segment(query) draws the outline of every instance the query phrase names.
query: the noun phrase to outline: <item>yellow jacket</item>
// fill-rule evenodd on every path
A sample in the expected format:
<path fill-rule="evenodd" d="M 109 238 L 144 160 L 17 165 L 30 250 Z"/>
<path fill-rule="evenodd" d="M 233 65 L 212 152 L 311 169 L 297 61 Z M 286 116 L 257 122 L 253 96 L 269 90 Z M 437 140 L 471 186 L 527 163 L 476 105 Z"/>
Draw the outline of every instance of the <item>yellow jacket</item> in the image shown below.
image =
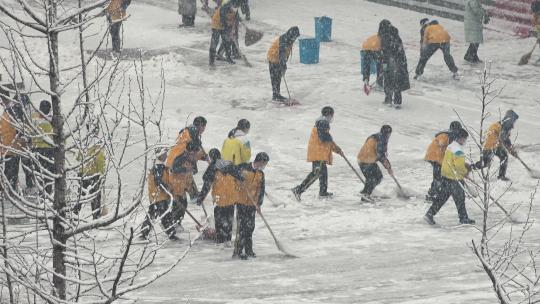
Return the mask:
<path fill-rule="evenodd" d="M 42 115 L 36 112 L 32 116 L 33 121 L 36 128 L 41 132 L 36 136 L 32 138 L 32 146 L 35 148 L 53 148 L 53 146 L 46 141 L 43 137 L 49 137 L 52 142 L 53 131 L 53 127 L 50 118 Z"/>
<path fill-rule="evenodd" d="M 77 157 L 77 161 L 83 162 L 79 172 L 83 176 L 91 176 L 97 174 L 101 174 L 101 175 L 105 173 L 105 166 L 106 160 L 105 153 L 103 147 L 98 144 L 94 145 L 84 153 L 79 153 Z"/>
<path fill-rule="evenodd" d="M 250 162 L 251 155 L 251 151 L 250 142 L 247 136 L 244 132 L 240 130 L 236 130 L 232 136 L 229 136 L 223 143 L 221 154 L 223 160 L 229 161 L 236 165 Z"/>
<path fill-rule="evenodd" d="M 445 152 L 449 143 L 449 137 L 447 132 L 442 132 L 437 134 L 429 146 L 425 156 L 424 160 L 428 162 L 434 162 L 440 165 L 444 158 Z"/>
<path fill-rule="evenodd" d="M 433 25 L 429 25 L 425 28 L 424 35 L 424 43 L 428 44 L 437 43 L 446 43 L 450 42 L 450 36 L 448 33 L 441 25 L 437 24 L 431 24 Z"/>
<path fill-rule="evenodd" d="M 463 147 L 456 141 L 448 146 L 446 150 L 444 158 L 442 164 L 441 172 L 442 176 L 448 179 L 455 180 L 463 180 L 467 175 L 469 171 L 468 166 L 465 161 L 465 154 L 463 151 Z"/>
<path fill-rule="evenodd" d="M 362 45 L 362 50 L 367 51 L 380 51 L 381 49 L 381 41 L 377 33 L 364 41 Z"/>

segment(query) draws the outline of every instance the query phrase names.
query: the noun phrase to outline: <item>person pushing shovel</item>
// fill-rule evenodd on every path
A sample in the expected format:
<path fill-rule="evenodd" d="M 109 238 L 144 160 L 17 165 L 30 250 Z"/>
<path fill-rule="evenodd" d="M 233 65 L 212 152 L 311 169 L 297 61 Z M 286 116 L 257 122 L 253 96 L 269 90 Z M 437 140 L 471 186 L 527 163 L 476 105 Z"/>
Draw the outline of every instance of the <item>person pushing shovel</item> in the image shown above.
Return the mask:
<path fill-rule="evenodd" d="M 327 191 L 328 185 L 328 180 L 327 165 L 332 165 L 332 152 L 344 156 L 343 152 L 339 146 L 334 141 L 330 133 L 330 124 L 333 120 L 334 114 L 334 110 L 332 107 L 326 106 L 321 111 L 322 116 L 315 122 L 315 125 L 312 129 L 311 136 L 308 145 L 308 150 L 307 161 L 312 163 L 312 170 L 302 183 L 292 189 L 292 191 L 297 201 L 301 201 L 301 194 L 307 190 L 318 178 L 319 182 L 319 198 L 328 198 L 333 196 L 333 193 Z"/>
<path fill-rule="evenodd" d="M 464 180 L 467 176 L 472 168 L 470 164 L 466 163 L 465 159 L 464 146 L 469 135 L 466 130 L 460 129 L 457 133 L 457 139 L 448 146 L 446 150 L 441 169 L 442 183 L 438 190 L 433 203 L 424 216 L 424 220 L 431 225 L 435 225 L 436 223 L 433 218 L 447 201 L 451 195 L 454 200 L 458 213 L 460 224 L 475 224 L 475 221 L 469 218 L 466 210 L 465 201 Z"/>
<path fill-rule="evenodd" d="M 240 186 L 238 190 L 238 202 L 237 206 L 239 230 L 239 236 L 233 257 L 237 256 L 244 260 L 250 257 L 255 259 L 256 255 L 253 249 L 253 242 L 252 237 L 255 226 L 255 216 L 256 212 L 260 212 L 260 208 L 263 204 L 265 191 L 265 176 L 263 172 L 270 159 L 266 152 L 261 152 L 256 155 L 254 162 L 240 165 L 240 171 L 245 181 L 239 181 Z"/>
<path fill-rule="evenodd" d="M 379 133 L 374 134 L 368 137 L 358 154 L 357 159 L 361 170 L 366 179 L 363 190 L 361 191 L 362 197 L 361 201 L 368 202 L 374 202 L 374 200 L 371 196 L 374 189 L 382 180 L 383 176 L 377 162 L 381 162 L 390 175 L 393 176 L 393 173 L 390 162 L 387 157 L 387 145 L 392 132 L 391 126 L 387 125 L 383 125 Z"/>

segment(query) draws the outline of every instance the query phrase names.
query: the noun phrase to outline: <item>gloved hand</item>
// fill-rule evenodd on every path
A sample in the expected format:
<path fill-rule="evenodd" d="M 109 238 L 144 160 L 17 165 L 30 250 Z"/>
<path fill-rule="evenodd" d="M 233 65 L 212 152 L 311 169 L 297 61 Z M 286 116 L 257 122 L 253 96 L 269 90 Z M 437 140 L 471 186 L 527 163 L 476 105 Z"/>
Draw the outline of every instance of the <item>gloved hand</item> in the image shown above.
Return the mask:
<path fill-rule="evenodd" d="M 388 64 L 387 63 L 383 63 L 382 65 L 383 71 L 387 71 L 388 67 Z"/>
<path fill-rule="evenodd" d="M 484 17 L 484 21 L 483 22 L 484 24 L 488 24 L 490 21 L 490 17 L 487 13 Z"/>

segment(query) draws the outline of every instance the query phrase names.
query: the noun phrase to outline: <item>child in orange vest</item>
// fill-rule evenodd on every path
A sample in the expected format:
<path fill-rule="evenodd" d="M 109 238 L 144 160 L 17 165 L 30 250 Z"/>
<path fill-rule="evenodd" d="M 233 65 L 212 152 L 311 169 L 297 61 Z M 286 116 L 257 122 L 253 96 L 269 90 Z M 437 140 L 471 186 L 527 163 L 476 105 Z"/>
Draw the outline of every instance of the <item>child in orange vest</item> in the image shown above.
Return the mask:
<path fill-rule="evenodd" d="M 334 115 L 334 109 L 328 106 L 323 108 L 321 112 L 322 116 L 316 121 L 315 125 L 312 129 L 311 136 L 308 145 L 308 150 L 307 161 L 312 163 L 312 170 L 300 185 L 292 189 L 293 194 L 299 202 L 301 198 L 301 194 L 307 190 L 318 178 L 319 180 L 319 197 L 324 198 L 332 197 L 334 194 L 327 191 L 328 185 L 327 165 L 332 165 L 332 152 L 343 156 L 342 150 L 335 143 L 330 133 L 330 123 L 332 122 Z"/>

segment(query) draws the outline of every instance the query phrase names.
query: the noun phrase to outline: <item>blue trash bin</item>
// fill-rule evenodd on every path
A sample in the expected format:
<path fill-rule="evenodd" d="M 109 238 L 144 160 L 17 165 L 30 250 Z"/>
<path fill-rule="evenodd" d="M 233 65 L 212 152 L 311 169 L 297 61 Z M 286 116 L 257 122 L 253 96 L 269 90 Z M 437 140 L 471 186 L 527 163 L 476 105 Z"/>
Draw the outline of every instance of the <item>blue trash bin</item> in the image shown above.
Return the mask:
<path fill-rule="evenodd" d="M 376 74 L 377 72 L 377 63 L 376 61 L 371 59 L 369 64 L 370 68 L 370 75 L 372 74 Z M 365 51 L 360 51 L 361 63 L 361 72 L 363 76 L 364 70 L 364 64 L 363 64 L 366 59 L 365 56 Z"/>
<path fill-rule="evenodd" d="M 300 62 L 304 64 L 317 64 L 319 61 L 319 54 L 320 44 L 318 40 L 314 38 L 305 38 L 299 39 L 300 57 Z"/>
<path fill-rule="evenodd" d="M 332 24 L 332 19 L 326 16 L 322 16 L 324 17 L 315 17 L 315 27 L 316 39 L 317 39 L 322 42 L 330 42 L 331 40 Z"/>

